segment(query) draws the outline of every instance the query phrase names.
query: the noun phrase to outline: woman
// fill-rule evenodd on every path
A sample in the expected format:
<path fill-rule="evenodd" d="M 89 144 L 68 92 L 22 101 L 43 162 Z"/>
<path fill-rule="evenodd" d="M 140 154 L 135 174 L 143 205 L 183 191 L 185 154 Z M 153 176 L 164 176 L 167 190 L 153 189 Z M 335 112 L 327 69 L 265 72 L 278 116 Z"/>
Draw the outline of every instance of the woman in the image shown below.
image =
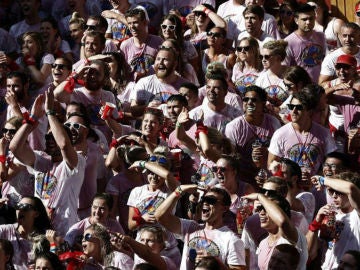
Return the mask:
<path fill-rule="evenodd" d="M 231 78 L 231 72 L 235 63 L 236 57 L 234 53 L 230 51 L 225 47 L 226 37 L 226 29 L 219 27 L 213 27 L 207 33 L 207 43 L 209 47 L 202 52 L 202 70 L 205 75 L 207 69 L 208 63 L 214 62 L 218 62 L 222 63 L 228 71 L 228 78 Z"/>
<path fill-rule="evenodd" d="M 76 62 L 80 60 L 81 39 L 82 39 L 86 24 L 84 19 L 82 18 L 78 12 L 74 12 L 71 17 L 69 23 L 70 35 L 71 39 L 70 42 L 72 54 L 74 62 Z"/>
<path fill-rule="evenodd" d="M 268 100 L 273 106 L 278 107 L 285 101 L 288 96 L 288 94 L 283 83 L 283 75 L 286 69 L 286 66 L 283 66 L 282 63 L 286 56 L 286 50 L 287 42 L 283 40 L 278 40 L 274 41 L 270 41 L 264 44 L 261 53 L 262 63 L 265 70 L 257 79 L 255 83 L 258 86 L 264 88 L 268 95 Z"/>
<path fill-rule="evenodd" d="M 15 269 L 12 262 L 14 254 L 14 249 L 10 241 L 9 241 L 5 239 L 0 239 L 0 270 L 15 270 Z"/>
<path fill-rule="evenodd" d="M 129 270 L 133 269 L 133 260 L 127 255 L 123 253 L 117 251 L 113 251 L 111 242 L 111 238 L 106 228 L 99 224 L 93 224 L 85 229 L 82 241 L 82 246 L 84 255 L 85 263 L 82 269 L 103 269 L 106 267 L 117 267 L 118 269 Z"/>
<path fill-rule="evenodd" d="M 278 28 L 280 35 L 281 38 L 283 39 L 293 32 L 297 29 L 297 25 L 295 22 L 294 18 L 294 13 L 297 8 L 297 2 L 294 0 L 286 0 L 282 2 L 282 3 L 279 10 L 279 17 L 277 23 Z"/>
<path fill-rule="evenodd" d="M 51 66 L 55 60 L 53 55 L 46 52 L 43 40 L 41 34 L 38 32 L 25 32 L 22 37 L 22 56 L 17 59 L 17 63 L 21 65 L 22 68 L 30 74 L 31 78 L 35 85 L 33 90 L 51 81 L 50 77 L 51 71 Z"/>
<path fill-rule="evenodd" d="M 157 267 L 158 270 L 174 270 L 178 268 L 172 260 L 168 257 L 162 254 L 162 252 L 165 248 L 166 244 L 166 235 L 164 231 L 161 227 L 157 226 L 147 226 L 140 229 L 139 234 L 139 240 L 137 241 L 130 236 L 117 234 L 117 238 L 120 240 L 120 244 L 124 244 L 129 246 L 133 250 L 135 254 L 134 263 L 136 265 L 146 262 Z"/>
<path fill-rule="evenodd" d="M 27 196 L 22 198 L 15 208 L 16 208 L 17 223 L 6 225 L 0 225 L 0 238 L 4 238 L 10 241 L 17 252 L 14 255 L 13 262 L 16 269 L 27 269 L 27 264 L 30 258 L 28 257 L 32 247 L 31 238 L 37 235 L 44 234 L 50 227 L 50 222 L 45 208 L 40 199 L 36 197 Z"/>
<path fill-rule="evenodd" d="M 65 270 L 65 267 L 59 259 L 57 255 L 51 252 L 43 252 L 45 253 L 38 254 L 35 259 L 35 270 Z"/>
<path fill-rule="evenodd" d="M 246 86 L 254 84 L 259 75 L 263 68 L 262 63 L 260 56 L 259 44 L 258 44 L 257 40 L 251 37 L 245 37 L 240 40 L 236 49 L 236 62 L 233 68 L 232 75 L 232 81 L 240 95 L 243 96 Z"/>

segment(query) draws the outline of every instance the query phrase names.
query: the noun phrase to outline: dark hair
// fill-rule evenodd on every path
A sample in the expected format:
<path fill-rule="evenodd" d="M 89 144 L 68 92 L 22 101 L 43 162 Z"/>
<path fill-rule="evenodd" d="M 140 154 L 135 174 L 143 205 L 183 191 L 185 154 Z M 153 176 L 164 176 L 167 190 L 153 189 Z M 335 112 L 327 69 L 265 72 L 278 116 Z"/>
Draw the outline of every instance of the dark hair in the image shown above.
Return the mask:
<path fill-rule="evenodd" d="M 296 0 L 284 0 L 279 8 L 279 12 L 287 6 L 288 7 L 294 12 L 297 8 L 298 2 L 297 4 Z M 279 16 L 277 21 L 277 25 L 280 32 L 282 32 L 283 24 L 283 23 L 280 16 Z M 294 20 L 292 20 L 289 31 L 291 33 L 297 29 L 297 26 Z"/>
<path fill-rule="evenodd" d="M 288 201 L 283 197 L 279 195 L 273 194 L 269 194 L 267 197 L 272 201 L 276 202 L 276 203 L 289 218 L 291 218 L 291 207 Z"/>
<path fill-rule="evenodd" d="M 197 95 L 198 96 L 199 91 L 197 86 L 194 84 L 190 82 L 185 82 L 181 84 L 179 90 L 181 87 L 189 89 L 192 93 Z"/>
<path fill-rule="evenodd" d="M 104 200 L 110 211 L 113 207 L 114 203 L 113 197 L 110 194 L 106 193 L 98 193 L 94 196 L 93 201 L 96 199 L 100 199 Z"/>
<path fill-rule="evenodd" d="M 211 5 L 206 3 L 203 3 L 202 5 L 209 10 L 216 13 L 216 12 L 215 8 Z M 191 31 L 192 35 L 197 34 L 198 32 L 198 30 L 196 24 L 194 23 L 191 28 Z M 207 31 L 205 32 L 209 31 L 213 26 L 214 28 L 214 23 L 210 20 L 205 30 Z"/>
<path fill-rule="evenodd" d="M 343 254 L 348 254 L 352 256 L 355 259 L 356 263 L 357 270 L 360 270 L 360 251 L 358 250 L 348 250 Z"/>
<path fill-rule="evenodd" d="M 256 93 L 259 97 L 262 100 L 260 101 L 266 102 L 267 100 L 267 95 L 266 91 L 262 88 L 258 86 L 254 85 L 249 85 L 251 86 L 246 86 L 245 89 L 244 95 L 248 92 L 256 92 Z"/>
<path fill-rule="evenodd" d="M 65 65 L 71 72 L 73 63 L 69 58 L 65 57 L 57 57 L 55 60 L 55 61 L 59 59 L 60 61 L 60 59 L 65 62 Z"/>
<path fill-rule="evenodd" d="M 264 19 L 264 14 L 265 16 L 264 10 L 261 6 L 257 5 L 250 5 L 248 6 L 247 6 L 243 12 L 243 14 L 244 18 L 246 14 L 252 13 L 256 15 L 262 20 Z"/>
<path fill-rule="evenodd" d="M 171 102 L 176 101 L 180 102 L 182 106 L 186 107 L 188 106 L 188 102 L 186 98 L 182 95 L 178 94 L 173 94 L 175 95 L 171 95 L 167 100 L 167 103 Z"/>
<path fill-rule="evenodd" d="M 56 270 L 65 270 L 65 266 L 62 263 L 57 255 L 49 251 L 47 252 L 41 253 L 36 256 L 35 259 L 35 267 L 36 265 L 36 261 L 39 259 L 45 259 L 50 262 L 53 269 Z"/>
<path fill-rule="evenodd" d="M 230 206 L 231 204 L 231 198 L 229 194 L 225 189 L 214 187 L 211 188 L 207 191 L 210 192 L 211 192 L 221 195 L 222 197 L 223 204 L 226 206 Z"/>
<path fill-rule="evenodd" d="M 297 176 L 299 181 L 302 177 L 302 172 L 300 166 L 295 162 L 287 158 L 281 158 L 281 163 L 284 163 L 286 165 L 287 169 L 290 174 L 290 176 Z"/>
<path fill-rule="evenodd" d="M 51 224 L 47 214 L 47 212 L 44 205 L 41 200 L 37 197 L 31 196 L 26 196 L 22 198 L 26 198 L 32 200 L 34 204 L 34 206 L 36 210 L 39 214 L 36 218 L 35 216 L 34 222 L 35 234 L 45 234 L 47 230 L 51 228 Z"/>
<path fill-rule="evenodd" d="M 132 17 L 139 17 L 142 21 L 146 20 L 146 16 L 145 11 L 140 8 L 135 8 L 128 10 L 125 14 L 125 18 Z"/>
<path fill-rule="evenodd" d="M 225 28 L 217 26 L 215 26 L 210 29 L 215 29 L 219 30 L 222 36 L 222 38 L 223 38 L 225 39 L 227 35 L 227 30 Z"/>
<path fill-rule="evenodd" d="M 47 17 L 41 20 L 41 23 L 46 22 L 50 23 L 53 29 L 54 28 L 58 33 L 59 29 L 57 20 L 55 20 L 52 16 L 48 16 L 50 17 Z"/>
<path fill-rule="evenodd" d="M 300 261 L 300 254 L 299 252 L 294 245 L 288 244 L 282 244 L 275 246 L 274 250 L 280 251 L 283 256 L 281 256 L 285 258 L 285 254 L 287 254 L 286 258 L 290 265 L 292 266 L 291 269 L 296 269 Z M 273 270 L 278 269 L 277 261 L 273 259 L 273 255 L 272 255 L 269 261 L 269 270 Z M 273 254 L 277 254 L 275 253 L 273 252 Z"/>
<path fill-rule="evenodd" d="M 204 257 L 196 264 L 195 269 L 198 268 L 203 268 L 207 270 L 219 270 L 223 268 L 222 265 L 216 257 L 212 256 L 208 256 Z"/>
<path fill-rule="evenodd" d="M 130 78 L 131 68 L 127 62 L 124 55 L 121 51 L 117 52 L 113 51 L 114 52 L 106 52 L 102 54 L 107 55 L 111 55 L 115 60 L 117 64 L 117 70 L 116 74 L 117 76 L 117 80 L 120 84 L 121 86 L 125 86 L 129 81 Z"/>
<path fill-rule="evenodd" d="M 30 31 L 26 32 L 22 35 L 21 43 L 23 43 L 25 38 L 25 37 L 30 36 L 34 41 L 37 47 L 38 51 L 36 55 L 35 56 L 36 63 L 39 68 L 41 60 L 45 52 L 45 46 L 42 35 L 40 32 Z"/>
<path fill-rule="evenodd" d="M 277 185 L 276 191 L 277 193 L 285 198 L 287 194 L 288 190 L 288 187 L 286 181 L 280 177 L 272 176 L 265 180 L 265 183 L 273 183 Z"/>
<path fill-rule="evenodd" d="M 98 22 L 98 28 L 96 29 L 102 28 L 106 30 L 108 27 L 108 23 L 106 19 L 102 16 L 98 15 L 90 15 L 88 18 L 88 20 L 91 19 Z"/>
<path fill-rule="evenodd" d="M 12 244 L 9 240 L 0 238 L 0 244 L 1 248 L 4 250 L 5 255 L 8 255 L 9 257 L 8 261 L 6 263 L 7 268 L 6 269 L 10 270 L 14 270 L 15 269 L 12 261 L 14 254 L 14 249 Z"/>
<path fill-rule="evenodd" d="M 312 81 L 307 71 L 303 68 L 299 66 L 290 66 L 292 67 L 288 67 L 285 72 L 283 78 L 295 84 L 297 84 L 301 82 L 303 86 L 305 86 L 312 83 Z"/>
<path fill-rule="evenodd" d="M 7 74 L 7 79 L 18 78 L 20 79 L 23 85 L 24 85 L 29 82 L 29 78 L 27 74 L 21 71 L 12 71 Z"/>
<path fill-rule="evenodd" d="M 250 36 L 248 37 L 244 37 L 237 41 L 238 47 L 242 41 L 248 41 L 250 47 L 250 51 L 252 51 L 254 56 L 255 62 L 255 67 L 257 71 L 261 71 L 263 68 L 262 62 L 260 56 L 260 49 L 258 41 L 254 38 Z M 237 62 L 240 66 L 240 68 L 243 72 L 245 65 L 243 62 L 241 62 L 239 58 L 237 58 Z"/>
<path fill-rule="evenodd" d="M 314 110 L 316 109 L 318 105 L 319 97 L 317 98 L 312 94 L 310 94 L 313 88 L 320 87 L 320 86 L 313 84 L 309 85 L 306 86 L 306 87 L 299 91 L 294 93 L 292 99 L 296 99 L 300 101 L 300 103 L 304 106 L 306 110 Z M 307 88 L 307 90 L 303 91 L 303 90 Z"/>
<path fill-rule="evenodd" d="M 100 240 L 100 243 L 101 255 L 104 260 L 104 266 L 108 266 L 111 262 L 113 257 L 111 239 L 110 235 L 107 230 L 107 228 L 100 224 L 93 224 L 88 227 L 84 230 L 92 230 L 94 231 L 94 235 Z"/>
<path fill-rule="evenodd" d="M 173 14 L 169 14 L 165 16 L 162 21 L 163 22 L 166 20 L 168 20 L 175 24 L 175 35 L 174 37 L 182 47 L 184 43 L 183 36 L 183 28 L 182 23 L 180 19 L 177 15 Z M 161 28 L 158 35 L 164 38 L 162 32 Z"/>
<path fill-rule="evenodd" d="M 352 161 L 351 160 L 351 156 L 350 158 L 349 154 L 335 151 L 333 152 L 331 152 L 326 155 L 324 160 L 328 159 L 329 158 L 333 158 L 337 159 L 341 161 L 341 165 L 345 168 L 349 169 L 351 166 Z"/>
<path fill-rule="evenodd" d="M 358 32 L 359 34 L 360 30 L 360 26 L 353 22 L 347 22 L 340 28 L 347 28 L 352 29 Z"/>
<path fill-rule="evenodd" d="M 300 15 L 298 14 L 306 13 L 315 12 L 315 7 L 308 4 L 299 4 L 297 8 L 294 13 L 294 16 L 297 17 Z"/>
<path fill-rule="evenodd" d="M 223 89 L 227 91 L 228 89 L 227 76 L 228 76 L 226 68 L 223 64 L 224 63 L 216 62 L 211 62 L 207 67 L 205 76 L 206 80 L 218 80 L 221 82 Z"/>
<path fill-rule="evenodd" d="M 143 118 L 146 114 L 150 114 L 156 116 L 158 118 L 160 125 L 162 125 L 164 120 L 164 116 L 162 110 L 156 108 L 150 107 L 146 107 L 143 114 Z"/>
<path fill-rule="evenodd" d="M 345 181 L 347 181 L 353 183 L 355 185 L 360 189 L 360 175 L 358 173 L 350 171 L 345 171 L 347 172 L 342 172 L 337 175 L 336 177 Z"/>
<path fill-rule="evenodd" d="M 239 156 L 226 154 L 222 154 L 220 158 L 218 159 L 223 159 L 227 161 L 231 167 L 232 168 L 238 173 L 241 166 L 240 165 L 240 161 Z"/>

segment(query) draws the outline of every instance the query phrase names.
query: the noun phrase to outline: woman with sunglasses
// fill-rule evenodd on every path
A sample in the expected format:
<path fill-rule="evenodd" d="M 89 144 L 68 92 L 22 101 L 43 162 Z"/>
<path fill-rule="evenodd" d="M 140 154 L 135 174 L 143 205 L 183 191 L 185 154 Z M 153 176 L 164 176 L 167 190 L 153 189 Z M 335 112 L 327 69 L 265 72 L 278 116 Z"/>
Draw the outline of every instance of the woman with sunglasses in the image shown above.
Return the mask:
<path fill-rule="evenodd" d="M 38 197 L 23 197 L 16 206 L 16 212 L 17 222 L 14 224 L 0 225 L 0 238 L 6 239 L 10 241 L 16 251 L 13 258 L 13 262 L 16 269 L 27 269 L 29 259 L 29 255 L 32 248 L 32 237 L 41 234 L 45 234 L 46 230 L 50 229 L 50 222 L 45 208 L 42 202 Z"/>
<path fill-rule="evenodd" d="M 146 160 L 136 161 L 131 165 L 129 169 L 134 169 L 139 168 L 146 169 L 148 184 L 134 188 L 131 192 L 127 204 L 129 207 L 129 213 L 128 224 L 129 230 L 137 230 L 147 224 L 156 224 L 157 222 L 154 215 L 155 211 L 168 196 L 175 190 L 178 185 L 178 183 L 170 171 L 171 163 L 166 157 L 168 149 L 164 147 L 158 147 L 150 157 Z M 166 248 L 166 252 L 176 263 L 180 263 L 180 254 L 177 248 L 177 241 L 171 233 L 167 235 L 169 244 Z"/>
<path fill-rule="evenodd" d="M 261 53 L 262 63 L 265 70 L 257 79 L 255 83 L 258 87 L 264 88 L 268 95 L 268 100 L 272 106 L 277 107 L 281 105 L 287 98 L 288 94 L 283 83 L 283 75 L 286 69 L 286 66 L 282 65 L 282 61 L 286 58 L 286 50 L 287 42 L 283 40 L 277 40 L 275 41 L 270 41 L 264 44 Z"/>
<path fill-rule="evenodd" d="M 83 253 L 84 253 L 85 264 L 82 269 L 86 270 L 95 269 L 103 269 L 107 267 L 115 267 L 118 269 L 128 270 L 132 270 L 134 264 L 133 259 L 124 253 L 118 251 L 114 251 L 112 245 L 111 240 L 111 236 L 107 229 L 103 226 L 99 224 L 93 224 L 86 228 L 83 235 L 82 242 Z"/>
<path fill-rule="evenodd" d="M 277 22 L 277 24 L 281 39 L 283 39 L 297 29 L 297 26 L 294 19 L 294 12 L 297 8 L 297 4 L 296 0 L 286 0 L 282 2 L 282 3 L 279 10 L 279 16 Z"/>
<path fill-rule="evenodd" d="M 260 56 L 260 52 L 259 45 L 256 39 L 252 37 L 244 37 L 238 42 L 238 46 L 236 48 L 236 62 L 233 68 L 232 73 L 232 77 L 231 79 L 239 93 L 243 96 L 244 95 L 245 87 L 249 85 L 255 84 L 255 82 L 263 68 L 262 63 Z"/>

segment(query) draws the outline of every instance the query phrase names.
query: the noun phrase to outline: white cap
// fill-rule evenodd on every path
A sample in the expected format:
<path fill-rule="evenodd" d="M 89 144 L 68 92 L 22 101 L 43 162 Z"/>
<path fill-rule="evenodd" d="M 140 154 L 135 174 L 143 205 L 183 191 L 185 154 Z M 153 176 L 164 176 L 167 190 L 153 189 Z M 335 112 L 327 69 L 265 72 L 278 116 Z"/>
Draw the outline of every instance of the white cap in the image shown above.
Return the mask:
<path fill-rule="evenodd" d="M 146 21 L 150 21 L 149 18 L 147 10 L 142 6 L 140 5 L 137 6 L 133 9 L 141 9 L 145 14 Z"/>

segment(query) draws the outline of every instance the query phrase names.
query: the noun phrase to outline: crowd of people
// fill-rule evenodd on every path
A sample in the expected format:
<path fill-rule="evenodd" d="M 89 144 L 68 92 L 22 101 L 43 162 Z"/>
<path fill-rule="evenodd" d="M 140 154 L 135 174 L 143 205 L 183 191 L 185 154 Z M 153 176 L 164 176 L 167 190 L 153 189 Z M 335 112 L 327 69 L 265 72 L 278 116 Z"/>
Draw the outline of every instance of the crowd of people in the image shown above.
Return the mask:
<path fill-rule="evenodd" d="M 360 1 L 352 8 L 356 19 L 353 23 L 336 12 L 327 0 L 101 0 L 10 0 L 0 2 L 0 187 L 0 270 L 125 269 L 193 270 L 244 269 L 254 270 L 297 269 L 349 270 L 360 267 Z"/>

